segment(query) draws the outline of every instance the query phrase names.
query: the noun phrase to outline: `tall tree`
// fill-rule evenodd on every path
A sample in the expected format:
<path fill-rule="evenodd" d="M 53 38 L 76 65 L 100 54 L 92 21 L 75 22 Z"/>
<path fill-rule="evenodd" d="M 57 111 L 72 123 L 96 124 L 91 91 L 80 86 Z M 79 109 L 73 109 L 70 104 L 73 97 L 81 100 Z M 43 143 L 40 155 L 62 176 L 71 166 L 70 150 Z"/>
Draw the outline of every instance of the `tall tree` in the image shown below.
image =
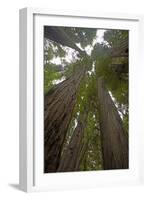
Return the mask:
<path fill-rule="evenodd" d="M 88 114 L 86 110 L 82 113 L 80 114 L 78 122 L 76 127 L 74 131 L 69 144 L 63 153 L 63 155 L 61 159 L 60 164 L 57 171 L 63 172 L 70 171 L 78 171 L 79 169 L 80 164 L 81 160 L 81 155 L 82 157 L 85 151 L 85 147 L 86 145 L 83 140 L 84 136 L 84 132 L 86 127 L 86 123 Z"/>
<path fill-rule="evenodd" d="M 100 78 L 98 78 L 98 99 L 100 116 L 99 116 L 101 132 L 102 144 L 103 157 L 103 161 L 104 169 L 127 169 L 128 167 L 128 140 L 127 135 L 124 130 L 121 118 L 120 117 L 113 101 L 112 100 L 110 95 L 105 87 L 103 80 Z"/>
<path fill-rule="evenodd" d="M 77 70 L 74 75 L 71 76 L 61 83 L 55 86 L 51 89 L 49 91 L 45 97 L 44 108 L 44 142 L 45 146 L 44 151 L 44 160 L 45 172 L 55 172 L 58 167 L 60 159 L 62 148 L 65 138 L 68 127 L 72 116 L 72 112 L 75 104 L 76 102 L 77 92 L 81 81 L 84 76 L 85 72 L 85 68 L 83 67 Z"/>

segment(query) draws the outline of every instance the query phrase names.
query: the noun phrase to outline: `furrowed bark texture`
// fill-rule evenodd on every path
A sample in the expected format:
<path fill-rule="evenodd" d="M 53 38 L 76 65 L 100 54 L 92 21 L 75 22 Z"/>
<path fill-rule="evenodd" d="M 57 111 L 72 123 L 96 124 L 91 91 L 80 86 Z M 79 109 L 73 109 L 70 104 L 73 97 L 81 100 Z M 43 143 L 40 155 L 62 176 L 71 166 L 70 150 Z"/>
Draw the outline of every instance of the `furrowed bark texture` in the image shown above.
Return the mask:
<path fill-rule="evenodd" d="M 44 152 L 44 170 L 46 173 L 49 172 L 55 172 L 57 169 L 59 164 L 62 148 L 65 138 L 68 127 L 71 120 L 72 114 L 73 109 L 76 102 L 77 92 L 81 81 L 84 76 L 85 72 L 85 68 L 84 67 L 77 70 L 77 71 L 74 75 L 70 77 L 61 83 L 52 88 L 45 97 L 44 104 L 44 143 L 45 141 L 44 147 L 45 145 Z"/>
<path fill-rule="evenodd" d="M 82 149 L 84 148 L 83 138 L 84 136 L 84 132 L 86 125 L 87 117 L 87 113 L 82 113 L 78 122 L 77 126 L 74 131 L 71 139 L 69 144 L 63 153 L 63 155 L 61 159 L 60 164 L 58 168 L 58 172 L 78 171 L 79 169 L 81 154 L 86 150 Z"/>
<path fill-rule="evenodd" d="M 128 167 L 128 139 L 127 135 L 124 130 L 123 127 L 122 121 L 119 115 L 114 103 L 111 98 L 106 88 L 105 88 L 103 80 L 100 77 L 98 80 L 98 99 L 100 115 L 100 125 L 102 142 L 103 160 L 104 164 L 104 168 L 105 170 L 112 169 L 127 169 Z"/>

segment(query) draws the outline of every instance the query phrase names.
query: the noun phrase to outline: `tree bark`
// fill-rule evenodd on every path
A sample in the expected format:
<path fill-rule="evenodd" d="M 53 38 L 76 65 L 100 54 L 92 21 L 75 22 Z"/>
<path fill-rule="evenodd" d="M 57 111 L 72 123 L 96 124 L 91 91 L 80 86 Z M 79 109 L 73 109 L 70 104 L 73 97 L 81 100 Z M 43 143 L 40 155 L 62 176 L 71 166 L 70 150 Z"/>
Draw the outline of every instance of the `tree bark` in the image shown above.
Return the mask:
<path fill-rule="evenodd" d="M 83 112 L 85 113 L 81 114 L 80 118 L 78 121 L 77 127 L 76 127 L 74 131 L 71 139 L 69 144 L 63 153 L 58 170 L 58 172 L 62 172 L 77 171 L 79 170 L 79 167 L 82 159 L 81 156 L 83 157 L 83 155 L 85 152 L 86 142 L 85 144 L 83 140 L 84 136 L 84 131 L 86 126 L 87 116 L 88 115 L 87 112 Z"/>
<path fill-rule="evenodd" d="M 103 80 L 100 77 L 98 80 L 98 99 L 100 116 L 100 125 L 102 142 L 103 160 L 104 164 L 104 168 L 105 170 L 112 169 L 127 169 L 128 167 L 128 137 L 124 130 L 121 118 L 120 117 L 116 107 L 109 94 L 106 88 L 105 88 Z"/>
<path fill-rule="evenodd" d="M 68 127 L 71 120 L 72 114 L 73 109 L 76 102 L 77 92 L 78 89 L 81 81 L 84 76 L 85 72 L 85 68 L 84 67 L 78 70 L 75 74 L 68 78 L 66 80 L 52 88 L 45 97 L 44 102 L 44 156 L 44 169 L 45 173 L 51 172 L 55 172 L 57 169 L 59 164 L 62 148 L 65 138 Z"/>

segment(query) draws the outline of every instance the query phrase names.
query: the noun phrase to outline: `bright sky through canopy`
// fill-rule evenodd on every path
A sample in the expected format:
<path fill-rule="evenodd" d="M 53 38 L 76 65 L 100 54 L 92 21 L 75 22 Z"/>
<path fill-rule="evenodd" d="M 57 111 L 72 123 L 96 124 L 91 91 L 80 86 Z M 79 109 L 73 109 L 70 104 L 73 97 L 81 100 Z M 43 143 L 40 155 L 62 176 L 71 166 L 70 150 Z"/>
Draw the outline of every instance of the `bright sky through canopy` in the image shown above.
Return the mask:
<path fill-rule="evenodd" d="M 75 44 L 82 50 L 85 50 L 88 55 L 91 55 L 91 53 L 95 44 L 97 43 L 101 43 L 105 42 L 104 39 L 104 32 L 107 30 L 102 29 L 98 29 L 96 33 L 96 36 L 92 43 L 92 45 L 89 45 L 84 48 L 86 49 L 82 49 L 81 45 L 80 44 L 80 43 Z M 76 60 L 78 59 L 76 51 L 68 47 L 63 47 L 63 48 L 66 52 L 66 56 L 64 58 L 65 61 L 69 63 L 70 63 L 74 61 L 74 59 Z M 53 63 L 57 65 L 63 64 L 62 63 L 62 59 L 59 57 L 55 57 L 50 61 Z"/>

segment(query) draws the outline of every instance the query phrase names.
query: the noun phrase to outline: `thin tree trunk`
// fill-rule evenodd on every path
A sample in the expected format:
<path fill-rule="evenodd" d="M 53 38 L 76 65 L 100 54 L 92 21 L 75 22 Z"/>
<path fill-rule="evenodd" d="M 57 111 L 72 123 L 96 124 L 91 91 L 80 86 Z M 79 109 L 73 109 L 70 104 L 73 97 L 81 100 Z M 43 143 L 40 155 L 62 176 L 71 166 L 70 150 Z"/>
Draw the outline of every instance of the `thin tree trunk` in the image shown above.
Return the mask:
<path fill-rule="evenodd" d="M 59 163 L 61 153 L 66 134 L 69 124 L 71 120 L 72 114 L 73 109 L 76 102 L 77 92 L 78 89 L 81 81 L 84 76 L 85 72 L 85 68 L 83 67 L 78 70 L 75 74 L 56 86 L 51 89 L 45 97 L 44 106 L 44 147 L 45 145 L 44 152 L 44 170 L 46 173 L 49 172 L 54 172 L 57 170 Z"/>
<path fill-rule="evenodd" d="M 79 171 L 80 169 L 80 165 L 85 157 L 86 152 L 88 148 L 89 139 L 88 141 L 88 139 L 82 143 L 82 146 L 80 152 L 80 156 L 79 154 L 76 164 L 76 168 L 75 166 L 76 171 Z"/>
<path fill-rule="evenodd" d="M 81 154 L 85 153 L 85 146 L 83 142 L 84 132 L 86 126 L 87 116 L 88 115 L 87 112 L 85 112 L 82 114 L 81 115 L 76 128 L 75 129 L 69 144 L 63 153 L 58 170 L 60 172 L 74 171 L 78 171 L 79 169 L 81 158 Z"/>
<path fill-rule="evenodd" d="M 104 169 L 127 169 L 128 167 L 128 139 L 127 135 L 124 130 L 121 118 L 120 117 L 114 103 L 111 98 L 111 97 L 108 92 L 104 85 L 103 81 L 100 77 L 98 80 L 98 99 L 100 115 L 100 124 L 102 143 L 103 159 L 104 165 Z"/>

